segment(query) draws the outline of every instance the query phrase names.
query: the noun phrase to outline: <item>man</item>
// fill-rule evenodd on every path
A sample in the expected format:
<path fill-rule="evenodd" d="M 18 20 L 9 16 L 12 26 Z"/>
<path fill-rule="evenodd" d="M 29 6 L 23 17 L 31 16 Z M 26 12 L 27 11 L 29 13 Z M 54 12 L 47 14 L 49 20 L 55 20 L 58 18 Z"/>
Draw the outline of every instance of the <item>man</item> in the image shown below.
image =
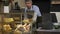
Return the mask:
<path fill-rule="evenodd" d="M 25 0 L 26 8 L 25 7 L 25 12 L 28 10 L 33 10 L 34 12 L 33 22 L 34 21 L 36 21 L 37 17 L 40 17 L 41 15 L 41 13 L 38 6 L 34 5 L 32 5 L 32 0 Z M 36 24 L 36 23 L 35 22 L 35 24 Z"/>
<path fill-rule="evenodd" d="M 25 2 L 26 6 L 25 11 L 28 10 L 33 10 L 37 15 L 36 16 L 40 17 L 41 15 L 41 13 L 38 6 L 34 5 L 32 5 L 32 0 L 25 0 Z M 36 18 L 36 17 L 35 16 L 35 18 Z"/>

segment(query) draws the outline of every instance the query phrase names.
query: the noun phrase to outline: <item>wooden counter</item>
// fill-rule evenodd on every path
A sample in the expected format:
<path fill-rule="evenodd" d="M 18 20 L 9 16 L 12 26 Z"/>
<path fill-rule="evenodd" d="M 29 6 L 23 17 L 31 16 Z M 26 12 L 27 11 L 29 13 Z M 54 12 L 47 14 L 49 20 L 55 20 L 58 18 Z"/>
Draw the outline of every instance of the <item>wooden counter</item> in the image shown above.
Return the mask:
<path fill-rule="evenodd" d="M 35 34 L 60 34 L 60 29 L 56 29 L 58 30 L 38 30 L 33 33 Z"/>

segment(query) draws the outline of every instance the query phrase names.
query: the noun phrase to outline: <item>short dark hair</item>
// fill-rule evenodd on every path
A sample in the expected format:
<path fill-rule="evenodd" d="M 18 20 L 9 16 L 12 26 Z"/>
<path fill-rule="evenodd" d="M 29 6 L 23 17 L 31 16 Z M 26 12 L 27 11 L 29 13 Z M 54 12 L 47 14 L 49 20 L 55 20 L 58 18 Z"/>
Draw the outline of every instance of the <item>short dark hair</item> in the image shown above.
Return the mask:
<path fill-rule="evenodd" d="M 25 2 L 32 2 L 32 0 L 25 0 Z"/>

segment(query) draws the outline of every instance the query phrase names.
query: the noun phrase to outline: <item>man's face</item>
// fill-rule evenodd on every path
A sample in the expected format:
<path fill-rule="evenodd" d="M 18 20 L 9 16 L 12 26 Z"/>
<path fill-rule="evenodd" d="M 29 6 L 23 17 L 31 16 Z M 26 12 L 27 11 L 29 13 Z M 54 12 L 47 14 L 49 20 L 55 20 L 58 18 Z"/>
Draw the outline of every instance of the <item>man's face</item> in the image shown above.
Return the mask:
<path fill-rule="evenodd" d="M 32 2 L 26 2 L 26 4 L 27 8 L 31 8 L 32 4 Z"/>

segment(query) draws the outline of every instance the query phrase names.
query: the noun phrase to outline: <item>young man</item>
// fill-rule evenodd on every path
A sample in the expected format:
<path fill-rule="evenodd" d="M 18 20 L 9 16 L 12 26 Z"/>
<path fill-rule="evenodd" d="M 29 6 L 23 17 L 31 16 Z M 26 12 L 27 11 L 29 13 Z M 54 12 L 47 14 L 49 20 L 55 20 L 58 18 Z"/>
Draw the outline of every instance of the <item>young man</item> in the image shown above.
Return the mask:
<path fill-rule="evenodd" d="M 36 20 L 37 16 L 40 17 L 41 15 L 41 13 L 38 6 L 34 5 L 32 5 L 32 0 L 25 0 L 25 2 L 26 6 L 25 11 L 28 10 L 33 10 L 35 13 L 34 20 Z M 36 16 L 36 14 L 37 14 L 37 15 Z"/>
<path fill-rule="evenodd" d="M 34 13 L 33 21 L 36 21 L 37 17 L 39 17 L 37 21 L 40 22 L 40 19 L 41 13 L 38 6 L 34 5 L 32 5 L 32 0 L 25 0 L 25 2 L 26 6 L 25 11 L 29 10 L 33 10 L 35 14 Z M 38 29 L 38 23 L 35 23 L 37 26 Z M 33 27 L 35 27 L 34 24 Z"/>

